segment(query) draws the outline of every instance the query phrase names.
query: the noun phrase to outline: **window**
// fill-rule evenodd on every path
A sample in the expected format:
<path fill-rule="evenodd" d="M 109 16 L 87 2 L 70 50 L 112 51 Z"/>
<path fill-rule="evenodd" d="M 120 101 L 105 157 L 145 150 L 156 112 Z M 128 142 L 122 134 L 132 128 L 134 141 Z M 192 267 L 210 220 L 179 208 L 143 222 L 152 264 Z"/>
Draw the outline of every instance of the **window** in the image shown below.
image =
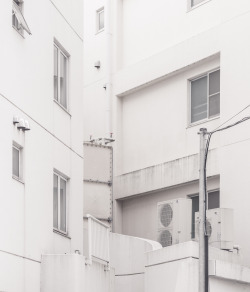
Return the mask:
<path fill-rule="evenodd" d="M 66 215 L 67 207 L 66 209 L 67 203 L 66 190 L 67 180 L 61 176 L 55 173 L 54 172 L 53 181 L 53 227 L 56 231 L 57 230 L 66 234 L 67 230 L 67 220 Z"/>
<path fill-rule="evenodd" d="M 210 72 L 194 80 L 191 80 L 191 123 L 193 123 L 204 119 L 208 119 L 219 115 L 220 111 L 220 70 L 215 70 L 217 71 Z"/>
<path fill-rule="evenodd" d="M 97 32 L 103 31 L 104 29 L 104 8 L 100 8 L 102 9 L 97 10 L 96 19 L 97 17 Z"/>
<path fill-rule="evenodd" d="M 54 99 L 61 105 L 66 109 L 68 108 L 67 97 L 67 90 L 68 66 L 68 57 L 66 53 L 55 44 L 54 45 Z"/>
<path fill-rule="evenodd" d="M 19 0 L 13 0 L 12 13 L 12 24 L 15 29 L 21 34 L 23 35 L 23 30 L 24 30 L 29 34 L 31 34 L 31 32 L 24 17 L 22 13 L 23 3 L 23 1 Z"/>
<path fill-rule="evenodd" d="M 12 146 L 12 176 L 17 179 L 20 180 L 22 179 L 22 147 L 14 143 Z"/>
<path fill-rule="evenodd" d="M 212 209 L 219 208 L 220 206 L 220 194 L 219 190 L 215 191 L 212 191 L 208 193 L 208 209 Z M 192 202 L 192 231 L 191 238 L 195 238 L 195 212 L 199 212 L 199 196 L 197 195 L 193 195 L 195 196 L 191 196 Z"/>

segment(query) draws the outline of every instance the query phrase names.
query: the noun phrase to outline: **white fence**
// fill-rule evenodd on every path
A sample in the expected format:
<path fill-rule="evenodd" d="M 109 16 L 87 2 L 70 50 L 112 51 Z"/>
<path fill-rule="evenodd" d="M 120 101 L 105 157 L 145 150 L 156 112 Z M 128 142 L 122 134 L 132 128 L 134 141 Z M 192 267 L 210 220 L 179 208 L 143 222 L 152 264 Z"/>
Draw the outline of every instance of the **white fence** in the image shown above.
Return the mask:
<path fill-rule="evenodd" d="M 89 264 L 92 264 L 92 260 L 95 259 L 104 262 L 109 266 L 110 259 L 109 250 L 109 226 L 105 224 L 99 220 L 89 214 L 85 215 L 88 219 L 88 260 Z"/>

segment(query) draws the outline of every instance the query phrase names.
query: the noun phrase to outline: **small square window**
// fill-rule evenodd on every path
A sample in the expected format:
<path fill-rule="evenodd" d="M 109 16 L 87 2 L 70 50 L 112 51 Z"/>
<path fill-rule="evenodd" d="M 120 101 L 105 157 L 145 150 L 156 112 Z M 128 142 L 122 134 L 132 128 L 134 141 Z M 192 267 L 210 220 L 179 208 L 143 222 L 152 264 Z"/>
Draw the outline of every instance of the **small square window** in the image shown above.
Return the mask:
<path fill-rule="evenodd" d="M 23 8 L 23 1 L 19 0 L 13 0 L 12 9 L 12 25 L 22 36 L 24 30 L 29 34 L 31 34 L 31 32 L 24 17 L 22 12 Z"/>
<path fill-rule="evenodd" d="M 67 233 L 67 192 L 66 188 L 67 184 L 67 180 L 63 177 L 60 175 L 56 173 L 54 173 L 53 178 L 53 228 L 65 234 Z"/>
<path fill-rule="evenodd" d="M 104 8 L 100 8 L 102 9 L 97 10 L 96 16 L 97 22 L 97 32 L 103 31 L 104 29 Z"/>
<path fill-rule="evenodd" d="M 22 179 L 22 147 L 18 146 L 16 143 L 12 145 L 12 176 L 20 180 Z"/>
<path fill-rule="evenodd" d="M 198 78 L 191 81 L 191 123 L 193 123 L 201 120 L 208 119 L 218 116 L 220 113 L 220 70 L 216 70 L 208 73 Z"/>
<path fill-rule="evenodd" d="M 54 99 L 61 105 L 66 109 L 68 109 L 68 93 L 67 95 L 68 89 L 68 57 L 66 53 L 58 46 L 54 43 Z"/>

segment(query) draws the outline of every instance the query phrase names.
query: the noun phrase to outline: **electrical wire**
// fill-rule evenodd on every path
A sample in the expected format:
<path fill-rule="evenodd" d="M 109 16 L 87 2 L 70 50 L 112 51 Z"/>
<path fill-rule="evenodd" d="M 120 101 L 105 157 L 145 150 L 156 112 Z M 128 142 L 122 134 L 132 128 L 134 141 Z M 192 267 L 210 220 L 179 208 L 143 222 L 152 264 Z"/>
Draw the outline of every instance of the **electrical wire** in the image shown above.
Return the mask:
<path fill-rule="evenodd" d="M 214 131 L 220 128 L 220 127 L 228 122 L 241 113 L 246 109 L 249 107 L 250 107 L 250 104 L 248 105 L 240 111 L 226 121 L 216 128 L 215 127 Z"/>
<path fill-rule="evenodd" d="M 247 116 L 236 122 L 220 129 L 218 128 L 210 132 L 207 132 L 207 140 L 205 148 L 204 159 L 204 180 L 203 185 L 204 183 L 205 197 L 205 208 L 204 212 L 205 214 L 205 218 L 206 218 L 207 202 L 207 190 L 206 167 L 208 155 L 209 147 L 211 138 L 214 133 L 226 130 L 246 121 L 250 119 L 250 116 Z M 204 227 L 205 232 L 205 236 L 208 236 L 207 224 L 207 220 L 205 219 L 205 223 L 204 221 L 205 229 Z M 250 106 L 250 105 L 245 108 L 245 109 Z M 232 116 L 231 120 L 233 118 Z M 225 121 L 224 125 L 226 123 Z M 242 112 L 244 109 L 241 111 Z"/>

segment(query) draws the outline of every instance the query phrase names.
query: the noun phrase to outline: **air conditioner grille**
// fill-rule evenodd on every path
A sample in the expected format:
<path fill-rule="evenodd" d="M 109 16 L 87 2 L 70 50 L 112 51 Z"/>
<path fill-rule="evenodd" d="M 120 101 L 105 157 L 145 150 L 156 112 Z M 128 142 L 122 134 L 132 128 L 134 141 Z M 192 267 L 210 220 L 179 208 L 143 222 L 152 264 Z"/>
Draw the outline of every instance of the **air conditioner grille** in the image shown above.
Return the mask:
<path fill-rule="evenodd" d="M 173 210 L 170 204 L 165 204 L 162 208 L 160 214 L 160 220 L 161 222 L 164 227 L 168 227 L 171 222 L 173 218 Z"/>
<path fill-rule="evenodd" d="M 161 232 L 159 237 L 159 241 L 163 247 L 171 246 L 172 244 L 172 235 L 169 230 L 165 230 Z"/>

